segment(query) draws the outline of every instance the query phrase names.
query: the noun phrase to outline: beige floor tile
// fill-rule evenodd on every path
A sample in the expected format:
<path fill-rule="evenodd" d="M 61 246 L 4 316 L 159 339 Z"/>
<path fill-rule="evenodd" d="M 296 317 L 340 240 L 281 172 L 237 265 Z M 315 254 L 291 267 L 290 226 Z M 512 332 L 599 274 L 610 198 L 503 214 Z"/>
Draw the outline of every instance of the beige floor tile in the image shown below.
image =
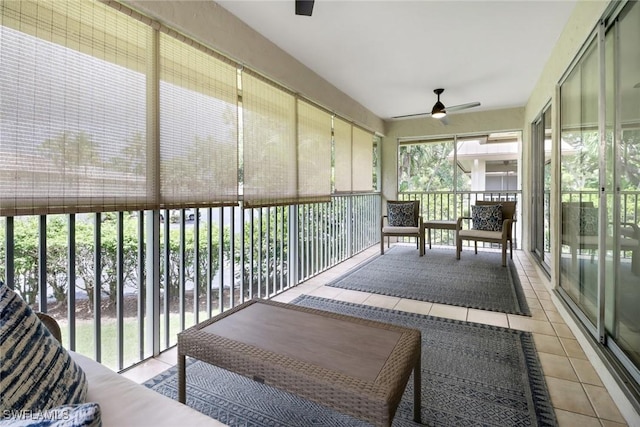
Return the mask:
<path fill-rule="evenodd" d="M 568 326 L 566 324 L 562 323 L 551 323 L 556 332 L 556 333 L 559 337 L 566 338 L 575 339 L 575 337 Z"/>
<path fill-rule="evenodd" d="M 623 423 L 619 423 L 607 420 L 604 420 L 600 419 L 600 421 L 602 425 L 602 427 L 624 427 L 628 425 L 629 424 Z"/>
<path fill-rule="evenodd" d="M 543 310 L 543 308 L 540 302 L 537 298 L 526 298 L 526 300 L 528 307 L 532 310 L 536 309 L 539 310 Z"/>
<path fill-rule="evenodd" d="M 395 307 L 395 309 L 403 311 L 416 313 L 421 314 L 428 315 L 434 303 L 429 302 L 412 300 L 408 299 L 401 299 Z"/>
<path fill-rule="evenodd" d="M 548 289 L 546 285 L 540 282 L 530 281 L 531 287 L 536 291 L 548 291 Z"/>
<path fill-rule="evenodd" d="M 548 318 L 544 310 L 540 309 L 530 309 L 531 313 L 531 319 L 536 320 L 548 322 Z"/>
<path fill-rule="evenodd" d="M 520 279 L 520 283 L 521 287 L 524 291 L 529 291 L 533 292 L 534 291 L 533 289 L 526 278 L 524 279 Z M 532 298 L 537 298 L 536 296 L 532 296 Z"/>
<path fill-rule="evenodd" d="M 555 323 L 564 323 L 564 320 L 560 314 L 556 311 L 545 310 L 545 313 L 549 321 Z"/>
<path fill-rule="evenodd" d="M 467 318 L 466 320 L 471 322 L 482 323 L 497 326 L 508 328 L 508 322 L 507 315 L 503 313 L 494 312 L 482 310 L 472 309 L 468 309 Z"/>
<path fill-rule="evenodd" d="M 177 364 L 177 346 L 176 346 L 164 351 L 157 356 L 156 359 L 157 359 L 168 364 L 172 366 L 176 364 Z"/>
<path fill-rule="evenodd" d="M 536 299 L 537 297 L 537 295 L 534 290 L 530 289 L 524 289 L 523 292 L 526 298 Z"/>
<path fill-rule="evenodd" d="M 548 335 L 533 333 L 534 340 L 537 351 L 562 356 L 566 356 L 565 351 L 558 337 L 550 335 Z"/>
<path fill-rule="evenodd" d="M 548 300 L 540 299 L 540 303 L 545 310 L 550 311 L 557 311 L 557 307 L 555 305 L 552 300 Z"/>
<path fill-rule="evenodd" d="M 616 405 L 605 388 L 587 384 L 583 384 L 584 388 L 595 410 L 598 417 L 604 419 L 616 422 L 623 423 L 625 422 Z"/>
<path fill-rule="evenodd" d="M 564 379 L 566 380 L 578 382 L 578 378 L 570 362 L 568 357 L 540 352 L 538 354 L 545 376 Z"/>
<path fill-rule="evenodd" d="M 286 303 L 288 303 L 292 301 L 303 294 L 304 293 L 296 289 L 292 289 L 275 296 L 271 298 L 271 300 Z"/>
<path fill-rule="evenodd" d="M 602 427 L 598 418 L 597 418 L 566 411 L 558 409 L 556 409 L 555 412 L 559 427 Z"/>
<path fill-rule="evenodd" d="M 364 304 L 384 308 L 393 309 L 397 305 L 400 300 L 400 298 L 383 295 L 372 294 L 362 303 Z"/>
<path fill-rule="evenodd" d="M 317 280 L 316 280 L 312 282 L 308 281 L 296 286 L 294 289 L 298 292 L 303 293 L 308 293 L 314 290 L 324 286 L 322 282 Z"/>
<path fill-rule="evenodd" d="M 594 417 L 596 414 L 581 384 L 580 383 L 552 377 L 545 377 L 551 398 L 554 409 L 555 408 Z"/>
<path fill-rule="evenodd" d="M 573 366 L 580 381 L 583 383 L 599 386 L 603 387 L 604 385 L 601 380 L 599 376 L 593 367 L 591 363 L 587 360 L 574 358 L 570 358 L 570 361 Z"/>
<path fill-rule="evenodd" d="M 358 304 L 363 304 L 365 300 L 373 294 L 367 292 L 363 292 L 351 290 L 344 290 L 338 294 L 334 299 Z"/>
<path fill-rule="evenodd" d="M 176 361 L 170 364 L 164 362 L 157 359 L 148 359 L 135 367 L 122 373 L 121 375 L 137 383 L 143 383 L 146 381 L 163 372 L 176 364 Z"/>
<path fill-rule="evenodd" d="M 582 348 L 576 339 L 567 338 L 559 337 L 560 341 L 562 344 L 568 356 L 571 358 L 588 359 Z"/>
<path fill-rule="evenodd" d="M 551 297 L 548 291 L 544 290 L 546 291 L 535 290 L 534 292 L 535 292 L 539 300 L 551 300 Z"/>
<path fill-rule="evenodd" d="M 344 289 L 337 288 L 324 286 L 312 290 L 312 291 L 308 292 L 309 295 L 332 299 L 336 297 L 340 293 L 344 291 Z"/>
<path fill-rule="evenodd" d="M 522 316 L 514 315 L 508 315 L 509 323 L 510 328 L 549 335 L 556 335 L 554 330 L 549 322 L 536 320 Z"/>
<path fill-rule="evenodd" d="M 434 303 L 431 310 L 430 309 L 429 315 L 446 318 L 452 319 L 463 320 L 467 320 L 467 313 L 468 309 L 464 307 L 460 307 Z"/>

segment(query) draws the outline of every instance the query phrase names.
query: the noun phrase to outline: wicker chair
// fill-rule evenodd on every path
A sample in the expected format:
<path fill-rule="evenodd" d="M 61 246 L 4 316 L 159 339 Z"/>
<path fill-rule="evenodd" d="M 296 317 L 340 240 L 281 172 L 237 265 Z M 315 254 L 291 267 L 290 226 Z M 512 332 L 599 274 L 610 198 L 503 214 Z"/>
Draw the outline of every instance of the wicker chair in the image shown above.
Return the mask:
<path fill-rule="evenodd" d="M 40 320 L 54 337 L 57 341 L 61 343 L 61 331 L 59 326 L 56 320 L 50 316 L 44 313 L 36 312 L 36 314 Z"/>
<path fill-rule="evenodd" d="M 387 247 L 389 247 L 389 236 L 416 237 L 417 246 L 419 250 L 419 255 L 424 256 L 424 239 L 425 231 L 423 225 L 423 221 L 420 215 L 420 201 L 416 200 L 412 201 L 399 201 L 391 200 L 386 202 L 389 211 L 389 206 L 413 202 L 413 224 L 410 226 L 396 226 L 388 224 L 388 215 L 382 215 L 380 222 L 381 233 L 380 246 L 381 254 L 384 254 L 384 237 L 387 236 Z M 386 224 L 385 223 L 385 218 L 387 219 Z"/>
<path fill-rule="evenodd" d="M 503 218 L 502 230 L 498 231 L 491 231 L 471 229 L 462 229 L 462 224 L 463 220 L 470 220 L 472 217 L 459 217 L 457 222 L 456 233 L 456 240 L 457 244 L 456 257 L 459 261 L 462 248 L 462 240 L 474 241 L 475 252 L 477 255 L 477 241 L 501 244 L 502 252 L 502 266 L 506 267 L 506 255 L 507 243 L 509 246 L 511 260 L 513 257 L 513 244 L 512 240 L 513 232 L 513 225 L 516 209 L 516 201 L 476 201 L 476 206 L 489 205 L 501 205 Z"/>
<path fill-rule="evenodd" d="M 562 202 L 562 244 L 568 246 L 571 252 L 572 265 L 575 269 L 577 262 L 578 250 L 589 250 L 591 253 L 591 262 L 594 262 L 594 258 L 599 247 L 600 242 L 598 234 L 597 207 L 594 207 L 594 203 L 589 201 L 585 202 Z M 631 270 L 636 276 L 640 276 L 640 229 L 637 224 L 629 222 L 620 222 L 620 228 L 619 243 L 621 251 L 631 251 L 632 255 L 631 264 Z M 585 225 L 589 222 L 585 217 L 586 215 L 585 210 L 595 210 L 596 216 L 592 229 L 585 230 Z M 612 236 L 606 236 L 606 245 L 608 251 L 614 246 Z"/>

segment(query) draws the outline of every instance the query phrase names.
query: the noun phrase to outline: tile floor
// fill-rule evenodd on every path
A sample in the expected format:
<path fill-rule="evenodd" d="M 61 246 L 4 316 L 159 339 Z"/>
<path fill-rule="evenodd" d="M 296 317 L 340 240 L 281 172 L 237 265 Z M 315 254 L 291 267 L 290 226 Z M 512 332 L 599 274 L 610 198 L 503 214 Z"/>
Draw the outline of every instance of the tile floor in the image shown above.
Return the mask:
<path fill-rule="evenodd" d="M 548 291 L 548 279 L 539 275 L 534 263 L 524 251 L 515 251 L 514 256 L 523 289 L 533 317 L 498 313 L 360 292 L 324 286 L 324 284 L 378 253 L 380 247 L 376 245 L 333 268 L 272 299 L 287 303 L 302 294 L 306 294 L 363 304 L 442 317 L 489 324 L 532 332 L 558 421 L 560 427 L 610 427 L 623 426 L 627 424 L 576 339 L 559 314 Z M 176 349 L 172 348 L 153 359 L 148 360 L 121 374 L 140 383 L 176 364 Z"/>

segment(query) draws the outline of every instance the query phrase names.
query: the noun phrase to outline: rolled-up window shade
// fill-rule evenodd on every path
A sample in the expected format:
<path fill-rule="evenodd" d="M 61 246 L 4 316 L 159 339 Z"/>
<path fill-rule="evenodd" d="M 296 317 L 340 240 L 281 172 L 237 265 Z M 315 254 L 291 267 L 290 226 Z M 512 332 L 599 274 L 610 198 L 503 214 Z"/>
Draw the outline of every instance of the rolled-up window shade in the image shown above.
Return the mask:
<path fill-rule="evenodd" d="M 334 187 L 336 192 L 350 192 L 352 188 L 352 125 L 347 122 L 336 117 L 334 121 Z"/>
<path fill-rule="evenodd" d="M 330 114 L 302 100 L 298 100 L 298 198 L 299 202 L 323 201 L 330 201 L 331 187 L 331 135 L 332 119 Z"/>
<path fill-rule="evenodd" d="M 296 202 L 298 197 L 297 190 L 297 177 L 298 173 L 297 156 L 296 125 L 295 116 L 296 102 L 293 95 L 267 82 L 260 77 L 244 72 L 242 76 L 243 146 L 243 199 L 246 206 L 282 205 Z"/>
<path fill-rule="evenodd" d="M 238 192 L 237 166 L 238 160 L 237 128 L 238 124 L 237 91 L 237 71 L 235 66 L 224 62 L 195 47 L 190 46 L 166 34 L 160 34 L 160 206 L 166 208 L 224 205 L 237 202 Z"/>
<path fill-rule="evenodd" d="M 352 166 L 352 191 L 357 192 L 365 192 L 372 191 L 373 187 L 373 134 L 354 126 L 353 131 Z"/>
<path fill-rule="evenodd" d="M 149 27 L 98 2 L 70 0 L 48 1 L 1 1 L 0 7 L 0 215 L 40 214 L 66 212 L 125 210 L 143 209 L 153 206 L 154 184 L 147 179 L 146 118 L 146 78 L 147 46 L 151 31 Z"/>

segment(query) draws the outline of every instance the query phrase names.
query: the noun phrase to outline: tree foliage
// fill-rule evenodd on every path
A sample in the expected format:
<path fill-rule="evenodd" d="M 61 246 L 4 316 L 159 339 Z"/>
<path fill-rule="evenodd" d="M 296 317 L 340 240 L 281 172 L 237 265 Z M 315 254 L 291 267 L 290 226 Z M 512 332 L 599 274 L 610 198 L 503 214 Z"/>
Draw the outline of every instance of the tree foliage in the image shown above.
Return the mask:
<path fill-rule="evenodd" d="M 453 153 L 454 149 L 452 141 L 443 143 L 430 143 L 407 145 L 400 145 L 398 162 L 399 186 L 399 192 L 413 192 L 454 191 L 454 178 L 456 171 L 453 162 Z M 458 191 L 463 190 L 464 181 L 460 180 Z"/>

